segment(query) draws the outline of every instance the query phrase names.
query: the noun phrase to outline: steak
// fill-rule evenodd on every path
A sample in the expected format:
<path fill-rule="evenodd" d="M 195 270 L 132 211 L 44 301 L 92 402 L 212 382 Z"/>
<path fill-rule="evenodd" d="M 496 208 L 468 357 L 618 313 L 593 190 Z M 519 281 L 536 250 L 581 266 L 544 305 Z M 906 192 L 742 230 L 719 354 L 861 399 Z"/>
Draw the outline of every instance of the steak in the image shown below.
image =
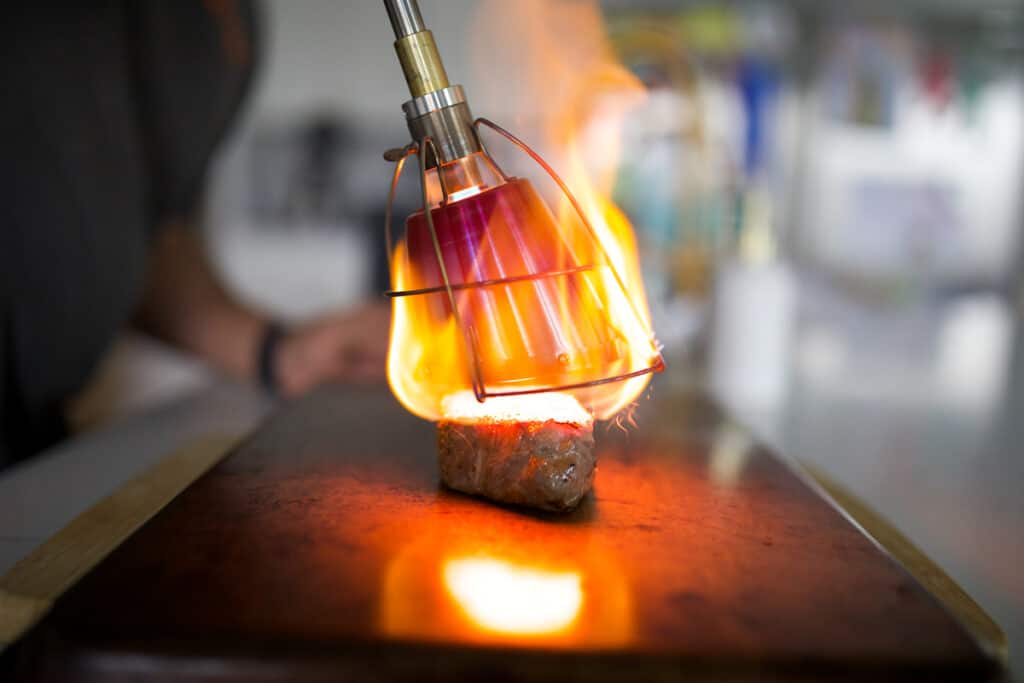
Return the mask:
<path fill-rule="evenodd" d="M 438 443 L 439 463 L 442 482 L 450 488 L 469 494 L 482 496 L 500 502 L 555 511 L 572 510 L 592 488 L 596 463 L 592 423 L 582 424 L 554 421 L 490 421 L 461 422 L 444 420 L 438 423 Z"/>

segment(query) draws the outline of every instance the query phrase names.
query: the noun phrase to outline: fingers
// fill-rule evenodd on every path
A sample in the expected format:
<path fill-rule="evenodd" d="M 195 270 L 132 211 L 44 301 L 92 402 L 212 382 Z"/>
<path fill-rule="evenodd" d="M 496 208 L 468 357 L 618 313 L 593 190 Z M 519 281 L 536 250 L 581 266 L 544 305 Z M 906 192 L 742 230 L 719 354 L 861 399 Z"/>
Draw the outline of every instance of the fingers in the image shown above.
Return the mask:
<path fill-rule="evenodd" d="M 386 375 L 386 354 L 368 354 L 358 350 L 351 350 L 340 359 L 334 375 L 334 381 L 364 383 L 379 382 L 383 381 Z"/>
<path fill-rule="evenodd" d="M 376 363 L 364 363 L 356 365 L 350 366 L 347 370 L 344 381 L 351 383 L 364 385 L 369 384 L 380 384 L 385 378 L 386 374 L 384 365 Z"/>
<path fill-rule="evenodd" d="M 345 314 L 328 317 L 299 328 L 292 332 L 285 342 L 281 362 L 278 367 L 283 370 L 282 390 L 285 394 L 291 396 L 303 394 L 319 385 L 327 383 L 351 383 L 362 384 L 381 383 L 385 378 L 390 316 L 388 306 L 373 304 Z"/>
<path fill-rule="evenodd" d="M 344 318 L 339 327 L 344 338 L 344 350 L 347 363 L 353 366 L 361 364 L 379 365 L 382 374 L 387 353 L 390 322 L 390 309 L 385 305 L 371 304 Z"/>

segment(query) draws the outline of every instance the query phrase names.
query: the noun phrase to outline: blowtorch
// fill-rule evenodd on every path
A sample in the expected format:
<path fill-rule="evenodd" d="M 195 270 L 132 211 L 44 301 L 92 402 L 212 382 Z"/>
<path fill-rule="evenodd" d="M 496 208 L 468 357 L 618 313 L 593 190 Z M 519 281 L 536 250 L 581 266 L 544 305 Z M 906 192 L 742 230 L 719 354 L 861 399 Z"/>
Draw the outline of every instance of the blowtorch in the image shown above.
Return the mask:
<path fill-rule="evenodd" d="M 397 397 L 410 411 L 433 421 L 445 415 L 453 398 L 466 393 L 482 404 L 489 399 L 557 391 L 570 394 L 597 417 L 604 418 L 621 408 L 620 395 L 601 388 L 663 370 L 664 364 L 641 300 L 628 291 L 617 264 L 566 183 L 539 154 L 510 132 L 486 119 L 473 117 L 463 88 L 450 83 L 431 30 L 426 28 L 416 0 L 384 0 L 396 39 L 394 45 L 412 98 L 402 105 L 413 142 L 385 153 L 385 159 L 396 163 L 388 199 L 386 225 L 393 317 L 388 366 L 389 381 Z M 546 172 L 565 198 L 557 218 L 528 179 L 507 175 L 484 146 L 480 130 L 486 127 L 523 151 Z M 403 167 L 408 157 L 417 155 L 423 208 L 408 217 L 402 238 L 392 239 L 392 208 Z"/>

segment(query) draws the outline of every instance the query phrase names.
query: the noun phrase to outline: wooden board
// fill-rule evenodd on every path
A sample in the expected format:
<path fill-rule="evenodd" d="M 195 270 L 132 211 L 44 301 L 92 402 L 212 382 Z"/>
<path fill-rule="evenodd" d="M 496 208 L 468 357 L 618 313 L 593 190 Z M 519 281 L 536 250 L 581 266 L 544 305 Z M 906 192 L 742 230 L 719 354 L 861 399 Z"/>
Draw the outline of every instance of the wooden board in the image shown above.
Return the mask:
<path fill-rule="evenodd" d="M 204 472 L 225 456 L 239 439 L 225 436 L 211 436 L 194 441 L 169 455 L 153 467 L 130 480 L 86 511 L 25 557 L 0 578 L 0 653 L 24 634 L 50 610 L 55 600 Z"/>
<path fill-rule="evenodd" d="M 972 680 L 998 673 L 997 660 L 980 641 L 879 546 L 793 470 L 758 445 L 703 398 L 659 398 L 641 406 L 638 428 L 601 432 L 596 494 L 571 516 L 540 515 L 495 506 L 443 490 L 437 484 L 433 427 L 406 414 L 384 391 L 322 392 L 289 407 L 173 501 L 65 595 L 9 657 L 19 674 L 59 680 L 311 680 L 589 679 L 644 678 L 729 680 L 757 676 L 789 680 L 965 677 Z"/>

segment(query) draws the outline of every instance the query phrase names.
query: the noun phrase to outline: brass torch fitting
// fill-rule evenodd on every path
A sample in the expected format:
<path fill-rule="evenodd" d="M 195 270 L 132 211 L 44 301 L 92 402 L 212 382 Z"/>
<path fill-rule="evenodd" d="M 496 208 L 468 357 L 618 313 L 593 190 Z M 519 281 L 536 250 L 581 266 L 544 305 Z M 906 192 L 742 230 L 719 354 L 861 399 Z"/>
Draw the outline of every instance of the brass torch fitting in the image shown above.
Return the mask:
<path fill-rule="evenodd" d="M 428 139 L 433 143 L 426 161 L 430 167 L 463 158 L 482 149 L 473 124 L 473 118 L 461 86 L 450 84 L 431 31 L 426 28 L 416 0 L 383 0 L 396 38 L 394 46 L 412 97 L 404 106 L 408 128 L 415 142 L 420 143 Z"/>
<path fill-rule="evenodd" d="M 400 38 L 394 42 L 394 46 L 411 94 L 414 98 L 449 87 L 449 81 L 431 30 L 423 30 Z"/>

